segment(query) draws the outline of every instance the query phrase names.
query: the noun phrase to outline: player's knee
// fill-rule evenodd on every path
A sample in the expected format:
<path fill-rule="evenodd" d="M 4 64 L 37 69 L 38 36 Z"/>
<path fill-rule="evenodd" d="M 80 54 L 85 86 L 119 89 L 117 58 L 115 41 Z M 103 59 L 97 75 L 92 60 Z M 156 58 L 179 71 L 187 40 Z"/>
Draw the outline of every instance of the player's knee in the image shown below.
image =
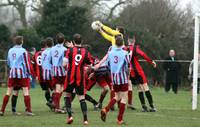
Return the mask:
<path fill-rule="evenodd" d="M 12 92 L 12 88 L 8 88 L 6 94 L 6 95 L 11 96 Z"/>
<path fill-rule="evenodd" d="M 132 89 L 132 84 L 129 80 L 128 85 L 128 90 L 131 91 L 132 91 L 133 87 Z"/>
<path fill-rule="evenodd" d="M 120 103 L 126 104 L 127 102 L 127 98 L 126 97 L 122 97 Z"/>
<path fill-rule="evenodd" d="M 149 88 L 146 82 L 143 86 L 144 90 L 145 91 L 149 91 Z"/>
<path fill-rule="evenodd" d="M 23 94 L 24 96 L 28 96 L 29 95 L 29 91 L 28 87 L 24 87 L 22 88 L 23 90 Z"/>
<path fill-rule="evenodd" d="M 83 95 L 78 95 L 78 97 L 80 101 L 85 99 L 85 96 Z"/>

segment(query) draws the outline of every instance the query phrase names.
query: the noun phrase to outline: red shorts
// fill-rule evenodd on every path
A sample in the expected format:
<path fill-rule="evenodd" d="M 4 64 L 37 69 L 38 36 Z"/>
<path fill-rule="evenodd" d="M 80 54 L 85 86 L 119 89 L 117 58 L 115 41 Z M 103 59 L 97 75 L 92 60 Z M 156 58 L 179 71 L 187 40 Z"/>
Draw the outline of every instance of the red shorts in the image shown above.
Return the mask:
<path fill-rule="evenodd" d="M 52 84 L 53 87 L 57 84 L 65 85 L 64 84 L 66 76 L 61 76 L 59 77 L 53 77 Z"/>
<path fill-rule="evenodd" d="M 120 85 L 113 85 L 113 88 L 115 92 L 123 92 L 128 91 L 128 84 L 122 84 Z"/>
<path fill-rule="evenodd" d="M 112 82 L 110 76 L 99 76 L 95 79 L 97 79 L 97 82 L 99 85 L 100 86 L 103 88 L 104 87 L 107 85 L 111 88 Z"/>
<path fill-rule="evenodd" d="M 30 88 L 30 79 L 28 78 L 21 78 L 23 79 L 15 78 L 9 78 L 8 81 L 8 87 L 19 88 L 23 87 L 27 87 Z"/>

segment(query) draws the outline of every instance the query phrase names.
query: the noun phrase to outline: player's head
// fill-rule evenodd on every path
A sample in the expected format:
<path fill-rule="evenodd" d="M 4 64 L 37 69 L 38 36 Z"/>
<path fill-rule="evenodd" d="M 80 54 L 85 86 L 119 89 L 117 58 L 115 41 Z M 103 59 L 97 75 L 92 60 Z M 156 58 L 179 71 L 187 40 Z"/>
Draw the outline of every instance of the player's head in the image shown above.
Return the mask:
<path fill-rule="evenodd" d="M 46 40 L 44 39 L 42 40 L 41 40 L 40 44 L 41 48 L 45 48 L 46 46 Z"/>
<path fill-rule="evenodd" d="M 175 50 L 174 49 L 170 49 L 169 51 L 169 55 L 170 57 L 174 57 L 175 55 Z"/>
<path fill-rule="evenodd" d="M 121 26 L 117 26 L 116 29 L 118 31 L 123 35 L 125 34 L 125 31 L 123 27 Z"/>
<path fill-rule="evenodd" d="M 119 47 L 123 46 L 123 38 L 121 36 L 117 36 L 116 39 L 116 46 Z"/>
<path fill-rule="evenodd" d="M 23 36 L 15 36 L 14 39 L 14 44 L 17 45 L 22 45 L 23 43 Z"/>
<path fill-rule="evenodd" d="M 83 44 L 82 43 L 83 41 L 81 35 L 77 33 L 73 35 L 73 42 L 77 45 Z"/>
<path fill-rule="evenodd" d="M 58 44 L 60 44 L 64 43 L 65 39 L 65 37 L 63 33 L 58 33 L 56 36 L 56 40 Z"/>
<path fill-rule="evenodd" d="M 49 37 L 47 37 L 46 40 L 46 46 L 48 47 L 52 47 L 54 45 L 53 38 Z"/>

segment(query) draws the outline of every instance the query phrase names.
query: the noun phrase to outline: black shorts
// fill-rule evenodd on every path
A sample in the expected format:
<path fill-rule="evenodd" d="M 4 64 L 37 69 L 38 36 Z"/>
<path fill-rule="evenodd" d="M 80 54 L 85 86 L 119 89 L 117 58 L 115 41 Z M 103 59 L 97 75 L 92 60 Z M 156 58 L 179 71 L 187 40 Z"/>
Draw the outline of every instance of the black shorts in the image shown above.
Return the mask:
<path fill-rule="evenodd" d="M 45 91 L 49 89 L 50 88 L 52 90 L 49 83 L 47 82 L 41 82 L 39 83 L 43 91 Z"/>
<path fill-rule="evenodd" d="M 21 87 L 14 87 L 13 90 L 15 91 L 17 91 L 23 88 Z"/>
<path fill-rule="evenodd" d="M 137 74 L 136 73 L 135 77 L 131 77 L 130 75 L 130 79 L 133 86 L 134 85 L 144 84 L 142 77 L 143 76 L 141 76 Z"/>
<path fill-rule="evenodd" d="M 77 84 L 70 84 L 72 85 L 68 85 L 65 91 L 65 92 L 69 93 L 73 93 L 74 88 L 75 90 L 77 95 L 84 95 L 84 85 L 81 84 L 79 87 Z"/>

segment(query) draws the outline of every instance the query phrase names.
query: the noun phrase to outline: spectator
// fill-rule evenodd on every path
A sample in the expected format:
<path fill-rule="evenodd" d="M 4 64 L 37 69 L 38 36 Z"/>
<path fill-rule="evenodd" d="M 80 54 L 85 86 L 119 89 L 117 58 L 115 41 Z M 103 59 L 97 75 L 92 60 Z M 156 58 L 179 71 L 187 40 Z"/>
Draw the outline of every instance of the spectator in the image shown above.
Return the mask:
<path fill-rule="evenodd" d="M 163 67 L 166 72 L 165 83 L 165 91 L 168 92 L 169 92 L 169 91 L 172 85 L 172 91 L 176 94 L 177 94 L 179 81 L 180 72 L 181 66 L 179 62 L 177 62 L 178 59 L 176 57 L 175 50 L 171 49 L 169 52 L 169 57 L 165 59 L 168 61 L 164 63 Z"/>

